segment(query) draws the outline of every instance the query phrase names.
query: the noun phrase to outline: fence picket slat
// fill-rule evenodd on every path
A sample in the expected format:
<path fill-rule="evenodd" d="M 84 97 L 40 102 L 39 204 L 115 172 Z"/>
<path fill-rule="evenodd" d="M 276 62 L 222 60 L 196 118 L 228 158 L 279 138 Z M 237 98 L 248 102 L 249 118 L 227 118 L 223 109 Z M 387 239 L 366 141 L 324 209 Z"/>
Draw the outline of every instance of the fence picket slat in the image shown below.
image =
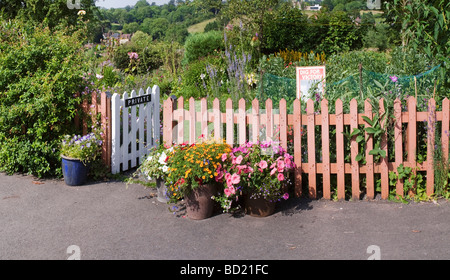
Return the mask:
<path fill-rule="evenodd" d="M 244 99 L 242 97 L 239 101 L 238 120 L 238 126 L 239 132 L 238 130 L 239 137 L 238 141 L 240 145 L 241 145 L 245 144 L 246 140 L 246 103 Z"/>
<path fill-rule="evenodd" d="M 173 112 L 173 108 L 172 99 L 168 98 L 168 99 L 164 101 L 163 106 L 164 106 L 163 119 L 163 141 L 165 145 L 171 146 L 173 142 L 172 133 L 172 126 Z"/>
<path fill-rule="evenodd" d="M 196 118 L 196 114 L 195 101 L 193 97 L 192 96 L 189 100 L 189 113 L 190 117 L 189 130 L 189 144 L 191 144 L 195 143 L 196 139 L 196 122 L 197 122 Z"/>
<path fill-rule="evenodd" d="M 428 100 L 428 107 L 427 130 L 427 160 L 426 195 L 431 196 L 434 192 L 434 154 L 435 138 L 436 108 L 436 101 L 432 98 Z"/>
<path fill-rule="evenodd" d="M 152 146 L 155 146 L 160 143 L 161 130 L 160 113 L 160 87 L 156 85 L 154 85 L 152 89 L 152 108 L 153 116 L 152 127 L 153 133 Z"/>
<path fill-rule="evenodd" d="M 295 99 L 293 104 L 294 112 L 293 110 L 294 116 L 293 115 L 294 122 L 293 126 L 294 136 L 294 161 L 296 166 L 295 171 L 295 193 L 296 197 L 300 197 L 302 194 L 302 156 L 301 147 L 302 125 L 302 119 L 301 108 L 299 99 Z"/>
<path fill-rule="evenodd" d="M 123 124 L 122 122 L 123 132 L 122 153 L 122 169 L 125 170 L 129 169 L 129 161 L 128 163 L 129 157 L 128 149 L 129 141 L 129 109 L 122 105 L 123 109 L 122 114 L 122 118 Z M 124 99 L 125 101 L 128 97 L 128 93 L 125 92 L 122 97 L 123 103 L 124 105 Z"/>
<path fill-rule="evenodd" d="M 339 200 L 345 199 L 345 175 L 344 154 L 344 140 L 343 136 L 344 128 L 344 118 L 343 105 L 341 100 L 337 99 L 335 104 L 336 120 L 336 146 L 337 168 L 337 196 Z"/>
<path fill-rule="evenodd" d="M 139 108 L 138 127 L 137 129 L 138 133 L 137 150 L 138 150 L 137 155 L 139 159 L 139 164 L 141 164 L 146 153 L 145 154 L 144 139 L 144 129 L 145 125 L 144 123 L 146 112 L 146 107 L 143 106 L 146 104 L 139 104 Z M 141 96 L 145 94 L 144 90 L 141 88 L 139 91 L 139 96 Z"/>
<path fill-rule="evenodd" d="M 185 116 L 184 103 L 184 99 L 181 95 L 178 99 L 178 103 L 177 108 L 179 111 L 179 113 L 177 123 L 177 139 L 176 143 L 178 144 L 182 144 L 184 141 L 184 124 Z"/>
<path fill-rule="evenodd" d="M 137 140 L 136 136 L 137 130 L 137 126 L 136 122 L 132 121 L 131 120 L 135 120 L 137 116 L 136 113 L 136 106 L 132 106 L 131 109 L 131 119 L 130 118 L 131 123 L 130 139 L 131 145 L 131 168 L 132 168 L 136 167 L 137 163 L 136 164 L 137 150 Z M 131 93 L 131 98 L 134 98 L 138 95 L 134 89 Z"/>
<path fill-rule="evenodd" d="M 231 99 L 229 98 L 226 102 L 226 141 L 229 145 L 233 146 L 234 142 L 234 119 L 233 104 Z"/>
<path fill-rule="evenodd" d="M 366 168 L 367 166 L 366 175 L 366 195 L 368 200 L 374 199 L 375 187 L 374 178 L 374 174 L 373 155 L 368 153 L 373 149 L 373 137 L 366 132 L 365 133 L 365 138 L 367 139 L 366 144 L 366 152 L 365 156 L 366 158 Z M 371 120 L 373 119 L 372 108 L 371 104 L 367 98 L 364 103 L 365 111 L 365 115 Z M 365 128 L 371 127 L 369 123 L 365 122 Z"/>
<path fill-rule="evenodd" d="M 259 123 L 260 125 L 259 116 L 259 100 L 255 98 L 252 102 L 252 139 L 253 143 L 255 143 L 259 141 L 259 136 L 260 130 Z"/>
<path fill-rule="evenodd" d="M 357 136 L 356 135 L 351 138 L 350 142 L 351 156 L 351 166 L 352 172 L 351 170 L 352 186 L 352 200 L 359 200 L 360 196 L 360 192 L 359 183 L 360 183 L 359 176 L 359 162 L 355 160 L 359 152 L 359 145 L 356 140 Z M 350 131 L 352 132 L 356 129 L 358 129 L 358 107 L 356 99 L 352 99 L 350 103 Z"/>
<path fill-rule="evenodd" d="M 394 136 L 395 166 L 395 171 L 398 175 L 397 167 L 403 163 L 403 157 L 402 126 L 401 101 L 397 98 L 394 102 L 394 114 L 395 118 L 394 131 Z M 403 197 L 403 184 L 402 180 L 397 180 L 396 185 L 396 193 L 397 197 Z"/>
<path fill-rule="evenodd" d="M 442 103 L 442 115 L 443 113 L 442 122 L 442 130 L 441 134 L 442 140 L 441 139 L 442 145 L 442 150 L 444 162 L 448 162 L 449 156 L 449 145 L 450 125 L 450 100 L 447 98 L 445 98 Z"/>
<path fill-rule="evenodd" d="M 122 104 L 120 97 L 117 93 L 114 93 L 112 97 L 112 125 L 111 130 L 112 128 L 112 139 L 111 145 L 112 149 L 111 162 L 111 171 L 114 175 L 120 172 L 120 164 L 122 160 L 122 154 L 120 149 L 121 145 L 120 140 L 121 140 L 120 133 L 120 112 Z"/>
<path fill-rule="evenodd" d="M 272 100 L 267 98 L 266 103 L 266 141 L 272 141 L 273 139 L 273 113 Z"/>
<path fill-rule="evenodd" d="M 279 136 L 282 148 L 287 151 L 287 112 L 286 99 L 282 98 L 279 103 L 279 122 L 280 122 L 279 126 L 279 130 L 280 136 Z"/>
<path fill-rule="evenodd" d="M 208 120 L 208 116 L 207 103 L 206 98 L 202 98 L 201 101 L 201 134 L 205 137 L 202 137 L 202 140 L 205 140 L 208 134 L 208 126 L 207 124 Z"/>
<path fill-rule="evenodd" d="M 417 124 L 416 105 L 416 101 L 414 97 L 410 96 L 407 101 L 408 105 L 408 142 L 408 150 L 407 159 L 408 163 L 413 169 L 414 176 L 417 172 L 416 167 L 417 166 L 416 159 L 416 148 L 417 142 L 416 138 L 417 132 Z M 409 195 L 412 196 L 415 194 L 415 185 L 412 190 L 409 191 Z"/>
<path fill-rule="evenodd" d="M 146 94 L 150 95 L 152 99 L 151 103 L 146 104 L 146 133 L 145 135 L 146 139 L 147 151 L 152 147 L 153 147 L 160 143 L 154 143 L 154 140 L 152 136 L 154 131 L 153 112 L 155 108 L 154 107 L 154 98 L 153 91 L 148 86 Z"/>
<path fill-rule="evenodd" d="M 221 139 L 221 129 L 222 131 L 221 119 L 220 102 L 218 98 L 215 98 L 213 102 L 213 106 L 214 126 L 214 138 L 217 142 L 218 141 Z"/>
<path fill-rule="evenodd" d="M 380 149 L 384 150 L 386 154 L 385 158 L 381 157 L 381 195 L 382 199 L 387 199 L 389 194 L 389 186 L 388 165 L 387 166 L 388 160 L 387 133 L 386 131 L 381 134 L 381 142 Z M 382 116 L 384 115 L 386 109 L 384 107 L 384 99 L 382 98 L 379 102 L 379 115 Z M 379 121 L 381 122 L 381 126 L 383 129 L 386 127 L 387 121 L 387 116 L 385 116 Z"/>
<path fill-rule="evenodd" d="M 316 171 L 315 148 L 315 121 L 314 102 L 311 98 L 307 102 L 307 136 L 308 158 L 308 163 L 309 167 L 308 174 L 308 184 L 309 194 L 310 198 L 316 198 L 317 193 L 316 184 Z"/>
<path fill-rule="evenodd" d="M 330 146 L 329 129 L 330 131 L 329 124 L 329 119 L 328 100 L 324 99 L 321 102 L 322 129 L 322 148 L 323 180 L 323 197 L 326 199 L 331 199 L 331 191 L 330 186 L 331 182 L 330 173 Z"/>

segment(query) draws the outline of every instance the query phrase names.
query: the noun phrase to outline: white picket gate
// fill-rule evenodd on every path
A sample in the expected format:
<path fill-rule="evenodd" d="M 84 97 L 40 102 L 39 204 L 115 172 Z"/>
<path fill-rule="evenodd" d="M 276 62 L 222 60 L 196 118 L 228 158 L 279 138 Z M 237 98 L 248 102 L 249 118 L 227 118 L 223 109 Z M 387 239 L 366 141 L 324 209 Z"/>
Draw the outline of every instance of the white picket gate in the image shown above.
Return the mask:
<path fill-rule="evenodd" d="M 148 87 L 146 92 L 141 88 L 138 93 L 133 90 L 129 96 L 125 91 L 121 99 L 119 94 L 115 93 L 112 97 L 111 104 L 111 126 L 112 130 L 111 163 L 111 172 L 114 174 L 136 167 L 138 163 L 142 162 L 143 158 L 147 155 L 150 148 L 156 146 L 160 140 L 160 88 L 156 85 L 152 88 Z"/>

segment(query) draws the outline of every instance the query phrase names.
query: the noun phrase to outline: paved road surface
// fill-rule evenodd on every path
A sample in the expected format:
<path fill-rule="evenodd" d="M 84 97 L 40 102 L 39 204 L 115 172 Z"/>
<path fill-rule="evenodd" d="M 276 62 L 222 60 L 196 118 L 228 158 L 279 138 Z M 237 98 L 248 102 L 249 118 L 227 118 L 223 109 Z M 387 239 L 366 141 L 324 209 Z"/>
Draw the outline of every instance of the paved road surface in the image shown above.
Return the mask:
<path fill-rule="evenodd" d="M 387 201 L 377 201 L 339 202 L 320 200 L 291 199 L 278 205 L 276 214 L 266 218 L 256 218 L 248 216 L 233 217 L 228 214 L 217 214 L 207 220 L 195 221 L 185 218 L 182 210 L 174 214 L 168 210 L 168 205 L 160 203 L 151 196 L 152 190 L 139 185 L 131 185 L 127 188 L 123 182 L 95 183 L 77 187 L 66 186 L 63 181 L 55 180 L 37 181 L 34 177 L 17 175 L 10 176 L 0 173 L 0 260 L 18 259 L 61 260 L 78 257 L 85 260 L 114 260 L 119 259 L 144 260 L 192 260 L 196 259 L 213 260 L 288 260 L 321 259 L 365 260 L 369 258 L 394 259 L 450 259 L 450 203 L 446 201 L 436 203 L 415 203 L 406 205 Z"/>

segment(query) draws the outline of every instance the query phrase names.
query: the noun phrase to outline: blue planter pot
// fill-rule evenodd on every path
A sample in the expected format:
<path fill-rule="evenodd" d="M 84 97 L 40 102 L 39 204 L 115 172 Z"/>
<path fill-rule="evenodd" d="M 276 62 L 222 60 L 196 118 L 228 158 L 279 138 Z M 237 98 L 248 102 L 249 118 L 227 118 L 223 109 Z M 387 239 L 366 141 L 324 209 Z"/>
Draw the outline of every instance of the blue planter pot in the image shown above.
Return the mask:
<path fill-rule="evenodd" d="M 62 156 L 62 167 L 64 179 L 66 184 L 70 186 L 77 186 L 82 185 L 85 183 L 87 176 L 88 170 L 88 166 L 85 165 L 78 159 L 69 158 Z"/>

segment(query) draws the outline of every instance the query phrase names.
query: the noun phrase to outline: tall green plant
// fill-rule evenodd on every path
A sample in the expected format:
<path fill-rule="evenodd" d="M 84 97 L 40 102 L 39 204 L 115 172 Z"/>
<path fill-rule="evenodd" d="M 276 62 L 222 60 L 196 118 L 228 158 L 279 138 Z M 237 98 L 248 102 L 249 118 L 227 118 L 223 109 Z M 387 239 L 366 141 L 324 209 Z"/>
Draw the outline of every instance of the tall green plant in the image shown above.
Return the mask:
<path fill-rule="evenodd" d="M 80 100 L 73 95 L 81 90 L 83 69 L 82 52 L 82 46 L 78 36 L 66 36 L 60 32 L 52 32 L 47 28 L 35 27 L 20 21 L 13 20 L 0 22 L 0 166 L 0 170 L 9 173 L 20 172 L 33 174 L 40 177 L 57 175 L 61 175 L 59 155 L 59 145 L 62 135 L 75 133 L 73 122 Z"/>

